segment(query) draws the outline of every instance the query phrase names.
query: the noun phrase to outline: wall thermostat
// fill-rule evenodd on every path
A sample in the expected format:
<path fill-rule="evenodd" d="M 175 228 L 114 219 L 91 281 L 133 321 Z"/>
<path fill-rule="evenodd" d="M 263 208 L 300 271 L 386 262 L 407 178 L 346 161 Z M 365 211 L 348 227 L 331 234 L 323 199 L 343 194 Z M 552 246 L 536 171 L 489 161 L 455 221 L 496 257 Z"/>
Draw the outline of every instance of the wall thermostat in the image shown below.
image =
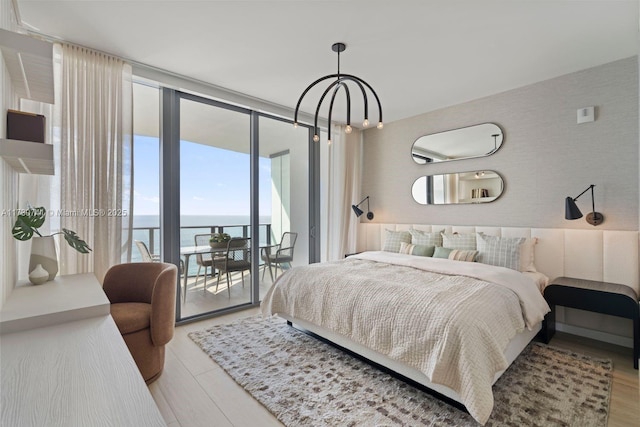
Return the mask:
<path fill-rule="evenodd" d="M 581 108 L 577 110 L 577 123 L 579 124 L 584 123 L 591 122 L 595 121 L 595 108 L 596 107 L 592 106 L 591 107 L 587 107 Z"/>

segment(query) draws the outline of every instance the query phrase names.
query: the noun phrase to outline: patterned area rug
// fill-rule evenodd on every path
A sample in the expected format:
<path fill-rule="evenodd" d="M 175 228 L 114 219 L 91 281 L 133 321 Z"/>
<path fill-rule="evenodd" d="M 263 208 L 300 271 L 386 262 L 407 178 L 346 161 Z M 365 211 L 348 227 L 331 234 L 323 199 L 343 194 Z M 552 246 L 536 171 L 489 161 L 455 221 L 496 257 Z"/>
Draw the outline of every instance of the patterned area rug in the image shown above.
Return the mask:
<path fill-rule="evenodd" d="M 478 426 L 477 422 L 468 414 L 331 346 L 290 327 L 279 319 L 264 320 L 257 316 L 191 333 L 190 337 L 239 384 L 249 392 L 284 424 L 290 426 Z M 612 365 L 610 361 L 596 359 L 532 342 L 494 386 L 495 407 L 487 426 L 606 426 L 610 399 Z"/>

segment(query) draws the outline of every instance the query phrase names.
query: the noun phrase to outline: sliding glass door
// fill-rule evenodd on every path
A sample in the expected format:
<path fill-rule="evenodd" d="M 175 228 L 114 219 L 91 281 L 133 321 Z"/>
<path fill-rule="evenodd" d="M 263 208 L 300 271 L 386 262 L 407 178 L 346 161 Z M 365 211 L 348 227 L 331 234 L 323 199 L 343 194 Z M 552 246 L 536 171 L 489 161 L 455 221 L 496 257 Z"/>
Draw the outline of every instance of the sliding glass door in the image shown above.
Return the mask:
<path fill-rule="evenodd" d="M 183 272 L 181 317 L 186 318 L 235 306 L 251 303 L 251 258 L 248 250 L 227 252 L 228 238 L 251 237 L 250 228 L 251 195 L 250 178 L 250 115 L 245 112 L 224 108 L 197 97 L 183 96 L 180 100 L 180 236 L 181 257 L 184 263 Z M 238 266 L 240 261 L 247 261 L 244 269 L 228 272 L 225 266 L 231 264 Z"/>
<path fill-rule="evenodd" d="M 143 243 L 154 258 L 176 264 L 180 269 L 176 309 L 178 322 L 257 304 L 279 276 L 290 267 L 319 261 L 319 245 L 312 231 L 318 231 L 319 214 L 315 200 L 320 181 L 312 174 L 318 155 L 317 143 L 311 143 L 309 128 L 301 125 L 295 129 L 290 121 L 173 89 L 136 85 L 133 102 L 136 106 L 134 208 L 136 240 Z M 227 239 L 247 239 L 241 249 L 230 250 Z M 144 261 L 143 244 L 133 248 L 137 261 Z"/>
<path fill-rule="evenodd" d="M 262 116 L 259 121 L 259 128 L 261 183 L 267 179 L 268 186 L 261 184 L 260 202 L 261 212 L 271 217 L 268 244 L 280 244 L 285 233 L 292 233 L 293 241 L 292 260 L 278 265 L 268 262 L 260 278 L 263 277 L 261 291 L 268 287 L 277 276 L 291 266 L 309 264 L 309 226 L 310 222 L 309 195 L 309 158 L 308 129 L 301 127 L 295 128 L 288 122 L 273 118 Z M 282 251 L 282 257 L 289 255 Z"/>
<path fill-rule="evenodd" d="M 133 85 L 134 113 L 134 129 L 133 148 L 134 152 L 133 209 L 133 245 L 130 249 L 131 261 L 136 262 L 153 260 L 159 257 L 161 244 L 160 227 L 160 122 L 158 113 L 160 109 L 160 92 L 158 88 L 137 83 Z M 123 258 L 122 262 L 128 261 Z"/>

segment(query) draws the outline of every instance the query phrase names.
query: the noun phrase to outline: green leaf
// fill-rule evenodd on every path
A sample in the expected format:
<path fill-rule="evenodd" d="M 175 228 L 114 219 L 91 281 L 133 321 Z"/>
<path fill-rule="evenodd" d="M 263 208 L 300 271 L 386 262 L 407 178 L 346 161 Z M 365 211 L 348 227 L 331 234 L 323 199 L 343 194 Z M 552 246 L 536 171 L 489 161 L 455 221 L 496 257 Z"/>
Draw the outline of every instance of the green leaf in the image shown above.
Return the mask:
<path fill-rule="evenodd" d="M 73 248 L 79 252 L 87 254 L 91 249 L 86 242 L 79 237 L 74 231 L 63 228 L 64 237 L 68 244 Z"/>
<path fill-rule="evenodd" d="M 25 241 L 30 239 L 33 235 L 35 233 L 39 235 L 37 229 L 43 225 L 46 218 L 46 211 L 44 207 L 33 208 L 31 207 L 24 211 L 24 213 L 19 215 L 13 228 L 12 231 L 13 236 L 18 240 Z"/>
<path fill-rule="evenodd" d="M 34 229 L 26 222 L 23 215 L 19 215 L 14 226 L 12 230 L 13 237 L 20 241 L 24 241 L 28 240 L 32 237 L 34 233 Z"/>

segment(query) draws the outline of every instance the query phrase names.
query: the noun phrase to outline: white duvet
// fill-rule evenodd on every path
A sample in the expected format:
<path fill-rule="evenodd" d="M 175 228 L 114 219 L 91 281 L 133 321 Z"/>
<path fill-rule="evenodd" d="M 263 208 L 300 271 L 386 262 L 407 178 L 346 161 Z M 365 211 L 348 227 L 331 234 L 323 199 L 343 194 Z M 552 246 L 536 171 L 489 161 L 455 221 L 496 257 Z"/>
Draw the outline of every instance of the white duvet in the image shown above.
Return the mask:
<path fill-rule="evenodd" d="M 263 299 L 262 311 L 265 316 L 281 313 L 325 327 L 373 350 L 420 370 L 434 383 L 445 385 L 458 393 L 470 414 L 482 425 L 487 421 L 493 408 L 492 384 L 495 374 L 508 366 L 503 352 L 511 338 L 526 327 L 530 329 L 542 320 L 549 308 L 533 280 L 514 270 L 481 264 L 383 252 L 365 252 L 340 261 L 293 268 L 278 279 Z"/>

